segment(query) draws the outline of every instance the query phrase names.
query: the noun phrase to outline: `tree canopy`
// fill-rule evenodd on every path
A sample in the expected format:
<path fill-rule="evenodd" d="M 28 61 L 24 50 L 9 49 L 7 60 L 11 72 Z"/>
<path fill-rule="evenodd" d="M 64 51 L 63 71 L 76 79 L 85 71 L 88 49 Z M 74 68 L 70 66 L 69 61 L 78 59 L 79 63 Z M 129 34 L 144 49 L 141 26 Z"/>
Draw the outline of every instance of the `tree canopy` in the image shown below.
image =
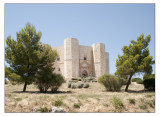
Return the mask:
<path fill-rule="evenodd" d="M 55 58 L 57 55 L 56 51 L 52 51 L 51 47 L 48 46 L 50 45 L 45 45 L 40 42 L 40 37 L 41 39 L 42 33 L 39 31 L 37 32 L 34 26 L 29 23 L 27 23 L 24 28 L 17 32 L 16 37 L 17 37 L 16 40 L 12 39 L 11 40 L 11 36 L 8 36 L 6 41 L 5 54 L 5 58 L 6 62 L 10 65 L 9 70 L 14 74 L 18 75 L 20 78 L 20 82 L 24 82 L 24 86 L 23 91 L 27 91 L 26 90 L 27 85 L 32 83 L 34 81 L 37 71 L 42 67 L 46 65 L 51 66 L 51 65 L 55 59 Z"/>
<path fill-rule="evenodd" d="M 120 77 L 124 77 L 129 76 L 128 83 L 127 83 L 125 91 L 127 91 L 131 80 L 132 76 L 137 73 L 151 74 L 152 72 L 152 64 L 154 64 L 153 56 L 150 56 L 149 48 L 148 46 L 152 36 L 148 35 L 144 38 L 144 33 L 137 38 L 137 41 L 131 40 L 131 44 L 128 45 L 130 46 L 125 46 L 122 48 L 123 54 L 122 56 L 118 55 L 118 59 L 116 61 L 116 65 L 117 69 L 115 73 L 117 75 Z"/>

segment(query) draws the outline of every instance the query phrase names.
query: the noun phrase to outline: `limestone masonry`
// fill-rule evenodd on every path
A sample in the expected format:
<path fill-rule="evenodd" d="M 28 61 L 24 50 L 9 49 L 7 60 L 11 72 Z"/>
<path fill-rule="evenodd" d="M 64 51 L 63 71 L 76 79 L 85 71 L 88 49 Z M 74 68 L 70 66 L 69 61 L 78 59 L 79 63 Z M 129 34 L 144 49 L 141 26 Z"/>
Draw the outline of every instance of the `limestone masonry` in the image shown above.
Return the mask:
<path fill-rule="evenodd" d="M 109 53 L 107 52 L 105 52 L 105 44 L 103 43 L 96 43 L 91 46 L 87 46 L 79 45 L 79 41 L 77 39 L 73 38 L 68 38 L 64 40 L 64 46 L 53 47 L 54 50 L 57 50 L 58 56 L 54 64 L 55 69 L 54 72 L 57 73 L 61 74 L 66 78 L 78 77 L 87 76 L 91 76 L 98 77 L 106 73 L 109 74 Z"/>

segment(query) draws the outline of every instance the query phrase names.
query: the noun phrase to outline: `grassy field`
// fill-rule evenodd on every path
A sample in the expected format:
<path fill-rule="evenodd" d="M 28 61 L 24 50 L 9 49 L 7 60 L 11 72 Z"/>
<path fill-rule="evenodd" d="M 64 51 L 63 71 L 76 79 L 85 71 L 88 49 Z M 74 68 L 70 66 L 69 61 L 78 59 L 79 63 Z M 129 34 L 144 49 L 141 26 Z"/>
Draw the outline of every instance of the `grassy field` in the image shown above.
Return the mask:
<path fill-rule="evenodd" d="M 66 112 L 155 112 L 155 93 L 153 92 L 145 92 L 143 91 L 144 89 L 143 85 L 139 84 L 133 83 L 129 86 L 129 90 L 128 92 L 124 92 L 125 85 L 124 88 L 123 86 L 121 92 L 106 92 L 104 87 L 98 83 L 90 83 L 90 87 L 88 88 L 76 89 L 67 88 L 68 83 L 64 83 L 60 88 L 58 93 L 39 93 L 38 89 L 33 85 L 29 85 L 27 86 L 27 90 L 24 94 L 22 91 L 23 87 L 23 85 L 16 85 L 6 84 L 5 87 L 5 112 L 33 112 L 33 109 L 38 109 L 38 112 L 50 112 L 51 108 L 54 106 L 63 108 Z"/>

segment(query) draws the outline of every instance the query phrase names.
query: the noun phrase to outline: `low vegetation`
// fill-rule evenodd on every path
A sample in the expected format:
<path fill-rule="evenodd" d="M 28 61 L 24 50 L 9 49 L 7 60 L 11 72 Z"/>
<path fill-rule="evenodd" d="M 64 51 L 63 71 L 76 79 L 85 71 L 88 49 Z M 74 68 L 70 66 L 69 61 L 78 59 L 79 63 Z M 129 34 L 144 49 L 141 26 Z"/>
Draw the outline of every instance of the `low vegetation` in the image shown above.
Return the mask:
<path fill-rule="evenodd" d="M 64 103 L 60 100 L 56 100 L 54 104 L 56 106 L 60 106 Z"/>
<path fill-rule="evenodd" d="M 40 111 L 41 113 L 48 112 L 48 110 L 45 106 L 44 108 L 40 108 Z"/>
<path fill-rule="evenodd" d="M 113 101 L 115 108 L 116 109 L 119 111 L 123 109 L 121 108 L 125 108 L 124 107 L 123 103 L 121 99 L 117 97 L 115 97 L 114 96 Z"/>
<path fill-rule="evenodd" d="M 155 110 L 155 96 L 154 92 L 144 92 L 143 93 L 144 87 L 141 83 L 136 85 L 132 82 L 129 90 L 134 91 L 138 91 L 136 92 L 124 92 L 125 86 L 122 86 L 121 91 L 119 92 L 110 92 L 109 90 L 107 93 L 105 88 L 102 84 L 98 83 L 89 83 L 89 88 L 85 88 L 77 89 L 68 88 L 68 82 L 66 82 L 61 85 L 57 93 L 51 93 L 49 92 L 44 94 L 39 92 L 36 86 L 32 84 L 28 86 L 28 91 L 24 93 L 22 92 L 21 87 L 23 87 L 23 85 L 22 84 L 18 85 L 6 84 L 5 87 L 5 112 L 51 112 L 53 107 L 62 108 L 67 112 L 154 112 Z M 144 105 L 148 108 L 144 110 L 143 111 L 143 106 Z M 140 107 L 141 105 L 142 109 Z M 135 105 L 134 103 L 135 100 Z"/>
<path fill-rule="evenodd" d="M 130 104 L 134 104 L 135 105 L 136 100 L 134 99 L 128 99 Z"/>
<path fill-rule="evenodd" d="M 145 79 L 143 83 L 145 88 L 146 89 L 151 91 L 155 91 L 155 78 L 147 78 L 149 79 Z"/>
<path fill-rule="evenodd" d="M 74 103 L 74 108 L 80 108 L 80 105 L 76 103 Z"/>
<path fill-rule="evenodd" d="M 21 101 L 23 99 L 21 98 L 16 98 L 15 101 Z"/>
<path fill-rule="evenodd" d="M 140 78 L 134 78 L 133 77 L 132 82 L 136 82 L 138 84 L 143 84 L 143 80 Z"/>
<path fill-rule="evenodd" d="M 99 78 L 98 82 L 105 86 L 106 90 L 109 91 L 120 91 L 121 88 L 123 84 L 121 80 L 119 78 L 112 75 L 106 74 L 105 74 L 100 77 Z"/>
<path fill-rule="evenodd" d="M 145 105 L 140 105 L 139 108 L 145 110 L 147 109 L 147 106 Z"/>

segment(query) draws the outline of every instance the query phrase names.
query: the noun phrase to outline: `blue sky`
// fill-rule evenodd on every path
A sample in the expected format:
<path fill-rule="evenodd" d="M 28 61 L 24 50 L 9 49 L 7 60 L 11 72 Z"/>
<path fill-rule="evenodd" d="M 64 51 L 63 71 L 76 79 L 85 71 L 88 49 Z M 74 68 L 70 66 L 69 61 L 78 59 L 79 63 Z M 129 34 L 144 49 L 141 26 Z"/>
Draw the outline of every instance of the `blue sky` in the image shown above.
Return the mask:
<path fill-rule="evenodd" d="M 110 73 L 113 74 L 116 70 L 115 63 L 116 65 L 116 59 L 118 58 L 118 54 L 122 55 L 122 51 L 121 48 L 125 45 L 129 45 L 131 40 L 136 40 L 143 32 L 145 36 L 149 34 L 151 35 L 151 41 L 149 47 L 151 55 L 155 58 L 155 4 L 5 4 L 5 38 L 10 35 L 15 39 L 16 37 L 16 32 L 23 28 L 27 22 L 29 22 L 36 26 L 36 29 L 42 31 L 42 36 L 41 41 L 52 46 L 62 46 L 65 38 L 72 37 L 79 39 L 79 44 L 83 45 L 90 46 L 94 43 L 105 43 L 106 47 L 106 51 L 109 52 L 110 64 Z M 153 70 L 154 72 L 154 65 Z"/>

